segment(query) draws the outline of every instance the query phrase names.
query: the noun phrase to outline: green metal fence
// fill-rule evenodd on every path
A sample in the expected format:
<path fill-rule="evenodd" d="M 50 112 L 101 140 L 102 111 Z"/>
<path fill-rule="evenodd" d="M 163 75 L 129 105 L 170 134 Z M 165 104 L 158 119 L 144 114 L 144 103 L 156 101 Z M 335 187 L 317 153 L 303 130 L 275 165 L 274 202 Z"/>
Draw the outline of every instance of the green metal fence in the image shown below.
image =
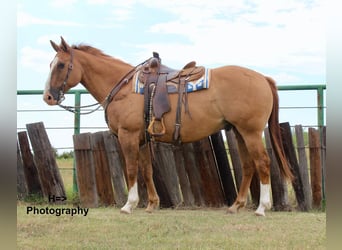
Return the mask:
<path fill-rule="evenodd" d="M 324 91 L 326 88 L 326 84 L 321 84 L 319 85 L 288 85 L 278 86 L 278 91 L 291 91 L 296 90 L 294 91 L 307 90 L 317 90 L 317 124 L 319 128 L 324 127 Z M 74 94 L 74 103 L 76 110 L 74 117 L 74 134 L 80 134 L 80 127 L 81 122 L 80 109 L 78 108 L 81 104 L 81 95 L 90 93 L 86 90 L 70 90 L 67 94 Z M 17 95 L 43 95 L 43 90 L 17 90 Z"/>
<path fill-rule="evenodd" d="M 317 124 L 320 129 L 324 126 L 324 90 L 326 89 L 326 85 L 324 84 L 320 84 L 322 85 L 290 85 L 278 86 L 278 90 L 281 91 L 298 90 L 316 90 L 317 92 Z"/>
<path fill-rule="evenodd" d="M 295 91 L 312 90 L 316 90 L 317 96 L 317 124 L 318 128 L 322 131 L 321 129 L 324 125 L 324 91 L 326 88 L 326 84 L 322 84 L 318 85 L 288 85 L 278 86 L 278 91 Z M 75 114 L 74 115 L 74 134 L 80 134 L 81 126 L 81 117 L 80 108 L 76 108 L 81 106 L 81 98 L 82 94 L 89 94 L 88 90 L 72 90 L 68 91 L 67 95 L 74 95 Z M 17 90 L 17 95 L 43 95 L 43 90 Z M 75 162 L 74 165 L 73 173 L 74 185 L 74 192 L 77 192 L 76 177 Z"/>

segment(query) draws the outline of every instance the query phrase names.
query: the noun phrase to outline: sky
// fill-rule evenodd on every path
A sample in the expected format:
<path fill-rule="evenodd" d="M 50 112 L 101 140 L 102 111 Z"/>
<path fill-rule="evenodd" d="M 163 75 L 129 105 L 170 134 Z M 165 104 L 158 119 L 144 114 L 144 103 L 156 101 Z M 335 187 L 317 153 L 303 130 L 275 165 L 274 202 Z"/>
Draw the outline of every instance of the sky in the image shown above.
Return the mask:
<path fill-rule="evenodd" d="M 190 61 L 195 60 L 197 64 L 212 68 L 225 65 L 237 65 L 251 68 L 275 79 L 278 85 L 313 84 L 326 84 L 326 59 L 325 12 L 324 1 L 284 1 L 248 0 L 244 1 L 228 0 L 183 0 L 163 1 L 141 0 L 58 0 L 30 1 L 18 0 L 17 9 L 17 90 L 43 90 L 49 71 L 49 66 L 55 54 L 48 40 L 52 40 L 59 44 L 61 35 L 70 44 L 85 43 L 100 49 L 106 53 L 134 65 L 138 64 L 151 56 L 153 51 L 159 52 L 163 63 L 173 68 L 180 68 Z M 73 114 L 60 111 L 60 107 L 49 107 L 43 101 L 41 96 L 18 96 L 17 101 L 17 110 L 35 109 L 39 112 L 17 112 L 17 127 L 24 128 L 27 123 L 43 121 L 46 127 L 73 126 Z M 316 91 L 279 92 L 281 106 L 316 106 Z M 284 109 L 280 114 L 280 121 L 289 121 L 291 125 L 300 124 L 307 125 L 316 124 L 316 109 L 294 110 Z M 50 139 L 54 147 L 72 147 L 72 129 L 47 129 Z M 106 126 L 102 112 L 81 117 L 81 127 L 99 127 L 103 130 Z M 93 98 L 84 96 L 81 104 L 89 104 L 94 102 Z M 73 97 L 67 94 L 65 104 L 73 104 Z M 85 129 L 80 132 L 95 131 L 100 129 Z M 42 112 L 43 109 L 52 110 L 51 112 Z"/>

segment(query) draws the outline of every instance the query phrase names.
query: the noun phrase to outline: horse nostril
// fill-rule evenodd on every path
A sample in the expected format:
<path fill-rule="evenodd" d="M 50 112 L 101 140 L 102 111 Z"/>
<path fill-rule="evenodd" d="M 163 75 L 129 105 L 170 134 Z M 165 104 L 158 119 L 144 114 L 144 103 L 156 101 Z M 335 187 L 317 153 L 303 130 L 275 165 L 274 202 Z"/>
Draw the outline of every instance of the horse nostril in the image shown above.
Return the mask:
<path fill-rule="evenodd" d="M 51 95 L 48 95 L 48 98 L 46 99 L 51 100 L 52 99 Z"/>

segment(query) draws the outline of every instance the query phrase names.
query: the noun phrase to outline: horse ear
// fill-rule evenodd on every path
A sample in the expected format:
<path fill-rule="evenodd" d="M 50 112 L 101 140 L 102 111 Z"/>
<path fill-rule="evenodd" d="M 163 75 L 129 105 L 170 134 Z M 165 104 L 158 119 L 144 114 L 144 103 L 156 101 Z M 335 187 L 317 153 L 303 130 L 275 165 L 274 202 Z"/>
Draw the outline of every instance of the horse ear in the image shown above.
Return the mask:
<path fill-rule="evenodd" d="M 63 37 L 61 35 L 61 43 L 60 48 L 65 52 L 69 52 L 70 48 L 70 47 L 65 41 Z"/>
<path fill-rule="evenodd" d="M 60 49 L 58 45 L 51 40 L 50 41 L 51 45 L 56 52 L 60 51 Z"/>

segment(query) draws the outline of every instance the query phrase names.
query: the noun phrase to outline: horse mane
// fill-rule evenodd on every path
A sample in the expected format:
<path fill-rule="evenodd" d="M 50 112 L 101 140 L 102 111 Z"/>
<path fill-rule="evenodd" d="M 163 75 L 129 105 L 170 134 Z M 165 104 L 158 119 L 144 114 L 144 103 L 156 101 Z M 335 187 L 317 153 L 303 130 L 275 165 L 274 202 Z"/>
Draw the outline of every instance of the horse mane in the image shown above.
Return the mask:
<path fill-rule="evenodd" d="M 74 49 L 79 50 L 84 52 L 98 57 L 102 57 L 102 58 L 107 60 L 116 62 L 120 62 L 124 64 L 132 66 L 130 64 L 119 59 L 106 54 L 101 50 L 89 45 L 84 44 L 80 44 L 78 45 L 72 45 L 71 47 Z"/>
<path fill-rule="evenodd" d="M 113 58 L 112 57 L 106 54 L 102 51 L 101 50 L 96 48 L 89 45 L 81 44 L 77 45 L 72 45 L 72 48 L 75 49 L 80 50 L 87 53 L 91 54 L 95 56 L 101 56 L 109 58 Z"/>

